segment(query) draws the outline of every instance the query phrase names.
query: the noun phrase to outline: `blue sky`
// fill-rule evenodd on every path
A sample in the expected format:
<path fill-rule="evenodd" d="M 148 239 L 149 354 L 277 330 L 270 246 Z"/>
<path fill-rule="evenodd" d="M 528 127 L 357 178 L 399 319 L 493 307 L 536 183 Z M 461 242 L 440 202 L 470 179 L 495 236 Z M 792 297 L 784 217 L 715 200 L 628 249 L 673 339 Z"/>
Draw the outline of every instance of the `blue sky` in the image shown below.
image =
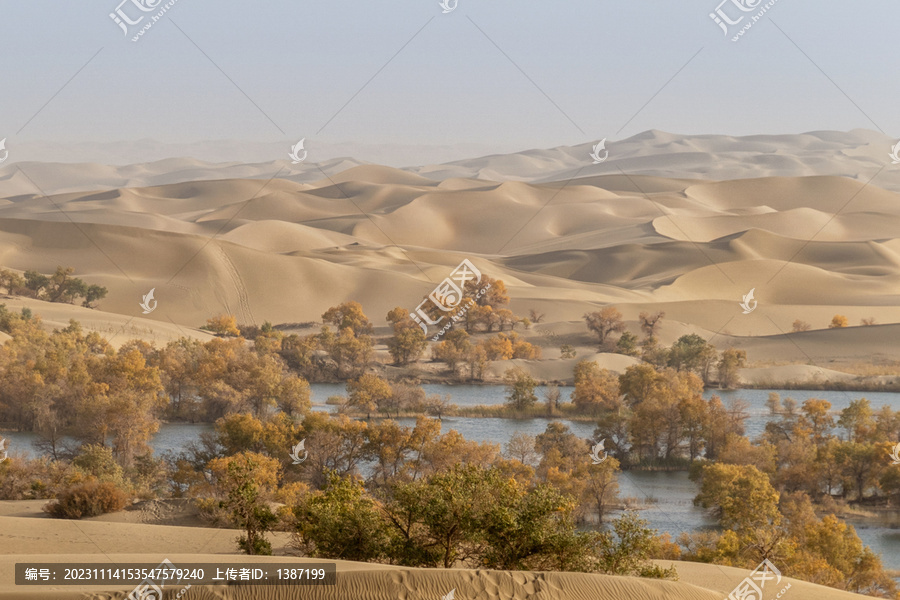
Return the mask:
<path fill-rule="evenodd" d="M 41 141 L 67 144 L 152 139 L 174 144 L 221 139 L 288 143 L 305 136 L 311 144 L 409 145 L 442 146 L 465 144 L 501 151 L 574 144 L 606 137 L 617 140 L 651 128 L 683 133 L 757 134 L 865 128 L 900 136 L 897 24 L 900 20 L 900 4 L 885 1 L 781 0 L 737 43 L 730 42 L 708 16 L 720 0 L 519 2 L 459 0 L 457 10 L 443 15 L 437 0 L 395 0 L 391 2 L 271 0 L 254 4 L 232 0 L 181 0 L 135 44 L 108 17 L 120 0 L 19 2 L 0 0 L 4 60 L 0 61 L 0 138 L 8 136 L 10 146 Z"/>

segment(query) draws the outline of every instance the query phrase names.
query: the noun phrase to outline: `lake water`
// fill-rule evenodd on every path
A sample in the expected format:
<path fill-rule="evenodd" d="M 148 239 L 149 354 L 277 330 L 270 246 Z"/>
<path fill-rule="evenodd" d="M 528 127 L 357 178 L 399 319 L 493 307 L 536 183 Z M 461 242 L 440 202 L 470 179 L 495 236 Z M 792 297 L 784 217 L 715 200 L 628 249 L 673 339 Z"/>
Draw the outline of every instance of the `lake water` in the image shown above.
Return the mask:
<path fill-rule="evenodd" d="M 706 529 L 716 526 L 704 510 L 693 506 L 692 501 L 697 492 L 695 484 L 689 480 L 687 472 L 624 472 L 619 476 L 620 495 L 649 503 L 641 511 L 641 516 L 660 532 L 669 532 L 674 539 L 682 532 Z M 821 398 L 831 402 L 833 412 L 846 408 L 853 399 L 867 397 L 875 410 L 886 404 L 900 411 L 900 394 L 893 393 L 766 390 L 742 390 L 726 392 L 712 390 L 703 394 L 707 398 L 718 393 L 726 403 L 733 398 L 740 398 L 748 402 L 747 435 L 752 438 L 762 432 L 770 416 L 766 404 L 769 392 L 776 391 L 784 398 L 789 396 L 797 400 L 799 405 L 808 398 Z M 469 440 L 505 444 L 516 431 L 536 435 L 545 431 L 549 419 L 529 419 L 525 420 L 482 418 L 444 417 L 442 431 L 456 430 Z M 427 394 L 449 394 L 453 403 L 462 406 L 501 404 L 505 401 L 505 388 L 498 386 L 428 384 L 423 386 Z M 854 522 L 854 526 L 864 543 L 880 554 L 887 568 L 900 569 L 900 529 Z M 201 432 L 212 430 L 208 424 L 164 424 L 152 441 L 155 452 L 161 454 L 168 451 L 179 452 L 188 444 L 198 439 Z M 333 412 L 337 407 L 325 405 L 328 396 L 345 395 L 345 386 L 341 384 L 312 384 L 314 410 Z M 8 439 L 10 452 L 35 456 L 31 443 L 36 437 L 29 433 L 4 432 L 0 434 Z M 582 438 L 592 438 L 595 424 L 588 422 L 566 422 L 572 432 Z M 561 386 L 562 401 L 568 401 L 573 388 Z M 413 425 L 416 419 L 399 419 L 402 424 Z M 543 399 L 542 389 L 537 389 L 538 397 Z"/>

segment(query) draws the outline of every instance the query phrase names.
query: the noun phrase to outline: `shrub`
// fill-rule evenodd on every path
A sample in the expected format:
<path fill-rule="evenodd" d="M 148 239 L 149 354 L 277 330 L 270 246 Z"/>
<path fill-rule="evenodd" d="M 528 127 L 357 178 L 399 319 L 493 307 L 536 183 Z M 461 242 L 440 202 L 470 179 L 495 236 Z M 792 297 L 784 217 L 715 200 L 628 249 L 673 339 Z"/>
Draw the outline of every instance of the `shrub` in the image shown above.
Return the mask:
<path fill-rule="evenodd" d="M 838 314 L 834 316 L 831 322 L 828 327 L 832 329 L 839 328 L 843 328 L 848 326 L 848 321 L 847 317 Z"/>
<path fill-rule="evenodd" d="M 46 504 L 43 510 L 55 518 L 77 519 L 96 516 L 121 510 L 125 507 L 128 499 L 125 493 L 110 482 L 104 482 L 90 481 L 67 489 L 60 496 L 57 502 Z"/>
<path fill-rule="evenodd" d="M 69 465 L 44 458 L 36 459 L 24 459 L 9 457 L 8 460 L 0 462 L 0 500 L 49 499 L 56 498 L 58 494 L 72 485 L 84 480 L 83 474 Z"/>
<path fill-rule="evenodd" d="M 577 352 L 572 346 L 568 344 L 563 344 L 565 345 L 560 346 L 561 359 L 572 359 L 577 356 Z"/>
<path fill-rule="evenodd" d="M 793 322 L 792 327 L 792 332 L 802 332 L 811 330 L 811 325 L 808 323 L 799 319 L 798 319 Z"/>
<path fill-rule="evenodd" d="M 124 480 L 124 472 L 121 466 L 116 462 L 111 448 L 98 444 L 88 444 L 81 447 L 77 456 L 73 459 L 72 464 L 87 475 L 102 481 L 107 481 L 121 484 Z"/>
<path fill-rule="evenodd" d="M 210 331 L 218 336 L 239 336 L 241 332 L 236 323 L 236 318 L 232 315 L 221 314 L 207 320 L 206 325 L 200 328 L 205 330 Z"/>

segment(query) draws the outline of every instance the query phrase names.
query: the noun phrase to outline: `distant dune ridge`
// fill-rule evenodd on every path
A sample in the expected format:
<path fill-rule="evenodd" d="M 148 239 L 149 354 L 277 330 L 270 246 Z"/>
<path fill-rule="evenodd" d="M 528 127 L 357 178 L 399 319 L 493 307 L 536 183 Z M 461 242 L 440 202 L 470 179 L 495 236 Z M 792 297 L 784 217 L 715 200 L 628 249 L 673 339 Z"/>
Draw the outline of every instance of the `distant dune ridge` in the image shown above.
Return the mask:
<path fill-rule="evenodd" d="M 506 282 L 516 314 L 527 315 L 531 307 L 547 314 L 548 323 L 576 323 L 586 311 L 614 303 L 632 322 L 641 310 L 666 310 L 663 343 L 695 330 L 718 346 L 747 347 L 752 359 L 817 363 L 836 356 L 896 360 L 900 317 L 900 168 L 890 165 L 891 139 L 870 131 L 773 136 L 683 136 L 652 131 L 608 144 L 610 160 L 595 166 L 589 158 L 591 144 L 399 169 L 344 159 L 292 166 L 289 160 L 255 164 L 210 164 L 186 158 L 125 167 L 15 163 L 0 168 L 0 265 L 49 273 L 58 265 L 73 265 L 79 277 L 110 289 L 96 311 L 54 306 L 55 321 L 65 323 L 67 313 L 78 319 L 128 321 L 132 330 L 148 329 L 159 343 L 195 329 L 214 313 L 233 313 L 241 323 L 316 321 L 329 306 L 357 299 L 379 327 L 393 306 L 412 308 L 465 257 L 483 272 Z M 871 316 L 880 326 L 823 332 L 834 313 L 846 315 L 851 326 Z M 159 309 L 145 316 L 137 303 L 153 287 Z M 738 302 L 752 287 L 760 307 L 744 316 Z M 795 318 L 809 322 L 815 330 L 787 338 Z M 30 302 L 11 298 L 6 304 L 16 307 Z"/>

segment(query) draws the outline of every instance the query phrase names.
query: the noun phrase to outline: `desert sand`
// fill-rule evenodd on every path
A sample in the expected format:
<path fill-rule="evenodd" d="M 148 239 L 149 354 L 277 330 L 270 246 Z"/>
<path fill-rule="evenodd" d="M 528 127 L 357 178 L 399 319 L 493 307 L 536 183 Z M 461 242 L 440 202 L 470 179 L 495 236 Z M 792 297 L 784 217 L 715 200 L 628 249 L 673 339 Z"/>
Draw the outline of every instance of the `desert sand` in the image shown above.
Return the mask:
<path fill-rule="evenodd" d="M 8 268 L 52 272 L 58 264 L 74 266 L 77 276 L 110 289 L 95 310 L 7 298 L 8 307 L 29 306 L 54 326 L 75 318 L 119 343 L 136 336 L 161 344 L 179 336 L 205 337 L 198 329 L 212 314 L 231 313 L 244 323 L 316 323 L 328 307 L 357 299 L 385 335 L 385 314 L 397 305 L 411 309 L 466 257 L 484 273 L 507 283 L 513 312 L 526 316 L 531 308 L 547 314 L 544 322 L 524 334 L 553 359 L 561 342 L 574 345 L 582 357 L 597 350 L 580 316 L 610 303 L 620 309 L 635 333 L 640 311 L 666 311 L 661 340 L 666 345 L 686 333 L 698 333 L 719 348 L 738 347 L 748 351 L 747 383 L 841 380 L 854 364 L 887 365 L 868 382 L 891 382 L 900 356 L 900 169 L 890 168 L 890 140 L 880 134 L 860 130 L 777 136 L 683 136 L 652 131 L 610 144 L 610 161 L 594 166 L 588 158 L 590 144 L 401 169 L 361 164 L 350 159 L 292 166 L 286 161 L 248 165 L 175 159 L 125 167 L 16 163 L 0 168 L 0 264 Z M 548 379 L 567 380 L 572 366 L 559 360 L 539 367 Z M 154 287 L 159 309 L 145 316 L 137 304 Z M 745 315 L 739 302 L 752 288 L 758 307 Z M 850 328 L 831 330 L 827 327 L 835 313 L 847 316 Z M 791 334 L 796 318 L 810 323 L 812 331 Z M 619 357 L 607 359 L 617 371 L 630 364 Z M 876 319 L 874 327 L 858 327 L 867 318 Z"/>
<path fill-rule="evenodd" d="M 250 557 L 236 554 L 233 539 L 238 535 L 234 530 L 205 528 L 190 511 L 164 501 L 136 506 L 131 510 L 79 521 L 49 519 L 39 510 L 44 501 L 1 501 L 0 506 L 0 582 L 13 582 L 16 562 L 158 563 L 167 558 L 175 564 L 202 563 L 243 566 L 260 562 L 335 562 L 337 566 L 337 585 L 333 587 L 215 586 L 190 588 L 180 598 L 190 600 L 297 599 L 346 600 L 440 599 L 454 588 L 456 600 L 496 599 L 501 600 L 596 600 L 603 597 L 619 600 L 721 600 L 749 573 L 745 570 L 696 563 L 659 561 L 665 568 L 674 564 L 679 574 L 678 582 L 578 573 L 492 571 L 461 569 L 420 569 L 343 561 L 328 561 L 283 555 L 287 534 L 276 534 L 273 545 L 278 557 Z M 86 586 L 27 587 L 0 583 L 0 600 L 34 599 L 61 600 L 121 600 L 129 590 Z M 764 598 L 768 600 L 789 583 L 789 597 L 796 600 L 847 600 L 866 597 L 786 578 Z M 181 587 L 166 586 L 166 600 L 176 597 Z"/>
<path fill-rule="evenodd" d="M 639 333 L 637 318 L 641 311 L 666 311 L 659 339 L 666 346 L 687 333 L 697 333 L 719 348 L 745 348 L 751 365 L 741 375 L 747 384 L 847 382 L 858 365 L 873 367 L 868 383 L 895 383 L 900 356 L 900 173 L 887 156 L 893 140 L 872 132 L 859 130 L 782 136 L 684 136 L 653 131 L 609 144 L 610 160 L 594 166 L 588 157 L 591 144 L 398 169 L 361 163 L 351 158 L 295 166 L 286 161 L 213 164 L 179 158 L 132 166 L 14 163 L 0 167 L 0 266 L 51 273 L 58 265 L 73 266 L 79 278 L 108 287 L 110 293 L 95 309 L 10 297 L 0 300 L 12 309 L 30 308 L 51 328 L 64 327 L 71 318 L 120 344 L 137 337 L 162 345 L 181 336 L 210 339 L 199 327 L 213 314 L 233 313 L 240 323 L 304 324 L 297 331 L 313 332 L 325 309 L 348 300 L 358 300 L 384 336 L 386 313 L 397 305 L 411 309 L 465 258 L 485 274 L 505 281 L 515 313 L 545 312 L 545 320 L 520 334 L 544 348 L 544 361 L 523 361 L 540 379 L 570 382 L 576 360 L 587 358 L 620 372 L 636 359 L 600 352 L 580 317 L 610 303 L 623 312 L 630 332 Z M 192 588 L 182 598 L 307 598 L 438 599 L 455 589 L 457 600 L 480 598 L 663 599 L 721 600 L 747 573 L 739 569 L 678 562 L 679 582 L 580 574 L 409 569 L 339 561 L 337 588 Z M 232 530 L 204 528 L 195 514 L 176 502 L 158 502 L 79 522 L 48 519 L 40 510 L 42 501 L 0 502 L 0 581 L 10 582 L 16 561 L 218 562 L 235 564 L 284 559 L 286 535 L 273 538 L 278 558 L 238 556 Z M 8 583 L 0 586 L 0 598 L 123 598 L 124 592 L 94 588 L 18 589 Z M 791 600 L 838 600 L 860 596 L 788 579 Z M 145 315 L 138 302 L 153 287 L 159 305 Z M 746 315 L 739 304 L 752 288 L 759 306 Z M 847 316 L 850 328 L 827 329 L 835 313 Z M 577 359 L 560 359 L 562 343 L 578 349 Z M 796 318 L 810 323 L 810 331 L 790 333 Z M 489 369 L 497 379 L 510 364 L 497 361 Z M 864 319 L 875 318 L 875 326 L 857 326 Z"/>

